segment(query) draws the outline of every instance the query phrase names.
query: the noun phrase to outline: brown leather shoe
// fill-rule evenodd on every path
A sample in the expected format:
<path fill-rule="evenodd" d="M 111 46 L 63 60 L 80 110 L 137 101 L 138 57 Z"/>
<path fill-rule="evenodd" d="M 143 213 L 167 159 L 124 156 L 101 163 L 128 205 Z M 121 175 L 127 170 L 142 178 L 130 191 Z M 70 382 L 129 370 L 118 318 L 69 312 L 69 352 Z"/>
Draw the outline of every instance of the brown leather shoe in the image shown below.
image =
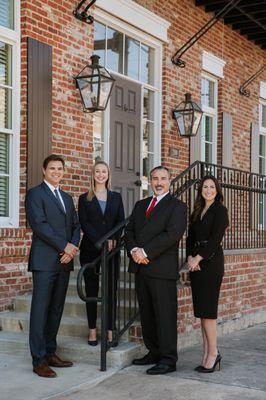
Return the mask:
<path fill-rule="evenodd" d="M 47 364 L 41 364 L 37 365 L 34 365 L 33 368 L 33 372 L 35 372 L 38 376 L 48 378 L 53 378 L 57 376 L 56 372 L 51 369 Z"/>
<path fill-rule="evenodd" d="M 47 356 L 47 362 L 49 366 L 58 367 L 60 368 L 69 367 L 73 366 L 73 362 L 65 360 L 62 360 L 58 355 L 54 354 L 53 356 Z"/>

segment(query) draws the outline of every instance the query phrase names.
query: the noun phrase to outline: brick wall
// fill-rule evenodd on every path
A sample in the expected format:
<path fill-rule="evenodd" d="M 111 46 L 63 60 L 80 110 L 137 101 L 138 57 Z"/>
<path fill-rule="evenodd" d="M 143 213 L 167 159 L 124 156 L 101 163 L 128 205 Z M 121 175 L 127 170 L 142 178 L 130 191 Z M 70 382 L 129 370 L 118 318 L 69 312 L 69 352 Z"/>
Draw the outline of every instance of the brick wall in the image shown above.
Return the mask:
<path fill-rule="evenodd" d="M 93 25 L 88 25 L 75 19 L 72 13 L 78 2 L 70 0 L 21 0 L 21 120 L 20 183 L 20 229 L 0 229 L 0 311 L 9 307 L 14 296 L 25 292 L 30 286 L 30 279 L 26 269 L 27 257 L 31 234 L 25 223 L 24 202 L 27 182 L 26 178 L 27 152 L 27 37 L 31 37 L 53 46 L 53 62 L 52 149 L 66 158 L 66 173 L 63 187 L 73 195 L 76 203 L 79 194 L 87 190 L 89 169 L 92 162 L 92 116 L 83 113 L 79 95 L 74 87 L 73 78 L 90 58 L 93 46 Z M 239 85 L 256 71 L 265 59 L 263 51 L 257 46 L 229 28 L 219 23 L 183 56 L 188 65 L 184 70 L 172 65 L 170 59 L 176 50 L 211 17 L 201 8 L 195 7 L 193 0 L 173 0 L 163 3 L 159 0 L 137 0 L 136 2 L 171 22 L 168 36 L 170 42 L 164 45 L 163 62 L 163 78 L 162 93 L 163 97 L 162 134 L 162 162 L 177 173 L 183 170 L 188 164 L 188 143 L 177 136 L 175 124 L 172 118 L 171 111 L 183 98 L 185 92 L 190 91 L 196 101 L 200 101 L 201 53 L 203 49 L 223 58 L 227 63 L 224 70 L 225 78 L 219 81 L 219 117 L 224 110 L 233 114 L 233 158 L 235 167 L 250 170 L 250 122 L 258 122 L 258 104 L 259 80 L 266 80 L 266 72 L 250 86 L 251 94 L 250 98 L 244 98 L 238 94 Z M 169 146 L 178 147 L 180 156 L 178 160 L 169 157 Z M 219 124 L 219 147 L 221 147 L 221 122 Z M 218 149 L 218 160 L 221 161 L 220 149 Z"/>
<path fill-rule="evenodd" d="M 253 253 L 237 254 L 226 252 L 225 261 L 225 273 L 221 289 L 218 313 L 218 331 L 222 333 L 250 326 L 255 322 L 261 322 L 265 321 L 266 300 L 265 292 L 266 276 L 266 250 L 258 250 Z M 195 318 L 193 314 L 191 291 L 190 287 L 187 286 L 178 290 L 178 328 L 180 347 L 184 347 L 193 343 L 197 343 L 200 339 L 198 331 L 200 327 L 200 320 Z M 141 329 L 139 325 L 132 327 L 130 332 L 132 340 L 141 342 Z"/>

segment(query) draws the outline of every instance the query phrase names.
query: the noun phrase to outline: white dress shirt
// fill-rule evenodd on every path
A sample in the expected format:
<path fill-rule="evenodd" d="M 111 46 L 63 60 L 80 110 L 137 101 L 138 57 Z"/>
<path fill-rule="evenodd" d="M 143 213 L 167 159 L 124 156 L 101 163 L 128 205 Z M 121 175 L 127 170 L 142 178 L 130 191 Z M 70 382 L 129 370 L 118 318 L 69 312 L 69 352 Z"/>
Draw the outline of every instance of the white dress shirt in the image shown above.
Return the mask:
<path fill-rule="evenodd" d="M 52 192 L 55 197 L 56 197 L 55 192 L 56 189 L 58 193 L 58 194 L 64 210 L 66 213 L 66 210 L 64 202 L 59 189 L 59 185 L 57 188 L 55 187 L 45 180 L 44 181 L 45 183 L 49 188 Z"/>

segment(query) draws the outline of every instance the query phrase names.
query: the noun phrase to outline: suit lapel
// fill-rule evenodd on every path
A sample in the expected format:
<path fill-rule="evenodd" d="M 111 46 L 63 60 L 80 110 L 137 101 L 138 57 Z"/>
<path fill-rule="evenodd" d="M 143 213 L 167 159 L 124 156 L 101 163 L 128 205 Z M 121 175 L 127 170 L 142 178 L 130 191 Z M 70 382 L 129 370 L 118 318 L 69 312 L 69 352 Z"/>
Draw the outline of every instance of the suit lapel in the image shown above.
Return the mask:
<path fill-rule="evenodd" d="M 54 195 L 48 186 L 43 182 L 42 184 L 42 188 L 43 188 L 45 192 L 48 196 L 54 203 L 57 207 L 60 212 L 65 215 L 64 211 L 63 211 L 58 203 L 58 202 Z M 62 191 L 59 192 L 62 194 Z M 66 208 L 66 203 L 65 206 Z"/>
<path fill-rule="evenodd" d="M 171 200 L 171 196 L 169 192 L 163 199 L 159 201 L 159 202 L 150 213 L 147 218 L 146 216 L 145 219 L 145 224 L 149 222 L 150 220 L 154 219 L 154 218 L 160 211 L 161 210 L 166 207 L 168 202 Z"/>
<path fill-rule="evenodd" d="M 101 208 L 98 200 L 95 194 L 92 199 L 92 204 L 95 209 L 95 212 L 97 212 L 100 219 L 104 218 L 103 217 L 102 209 Z"/>
<path fill-rule="evenodd" d="M 113 198 L 112 193 L 109 189 L 107 192 L 107 199 L 106 206 L 104 214 L 104 216 L 107 216 L 109 211 L 111 207 L 111 205 Z"/>
<path fill-rule="evenodd" d="M 152 199 L 152 197 L 148 197 L 148 198 L 143 200 L 141 203 L 140 211 L 139 213 L 139 217 L 142 225 L 143 227 L 146 223 L 147 221 L 146 215 L 146 211 Z"/>

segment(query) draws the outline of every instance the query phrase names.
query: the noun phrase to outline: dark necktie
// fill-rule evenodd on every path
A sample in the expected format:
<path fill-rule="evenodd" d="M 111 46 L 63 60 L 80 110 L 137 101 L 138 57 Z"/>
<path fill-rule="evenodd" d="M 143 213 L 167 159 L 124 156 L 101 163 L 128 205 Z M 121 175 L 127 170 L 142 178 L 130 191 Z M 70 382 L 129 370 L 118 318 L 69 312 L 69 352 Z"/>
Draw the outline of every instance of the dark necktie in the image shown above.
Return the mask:
<path fill-rule="evenodd" d="M 54 191 L 55 196 L 62 211 L 65 213 L 65 209 L 64 208 L 61 200 L 59 196 L 58 190 L 56 188 Z"/>
<path fill-rule="evenodd" d="M 155 196 L 152 200 L 151 204 L 150 205 L 146 211 L 146 217 L 150 216 L 149 215 L 153 210 L 154 209 L 157 202 L 157 198 Z"/>

